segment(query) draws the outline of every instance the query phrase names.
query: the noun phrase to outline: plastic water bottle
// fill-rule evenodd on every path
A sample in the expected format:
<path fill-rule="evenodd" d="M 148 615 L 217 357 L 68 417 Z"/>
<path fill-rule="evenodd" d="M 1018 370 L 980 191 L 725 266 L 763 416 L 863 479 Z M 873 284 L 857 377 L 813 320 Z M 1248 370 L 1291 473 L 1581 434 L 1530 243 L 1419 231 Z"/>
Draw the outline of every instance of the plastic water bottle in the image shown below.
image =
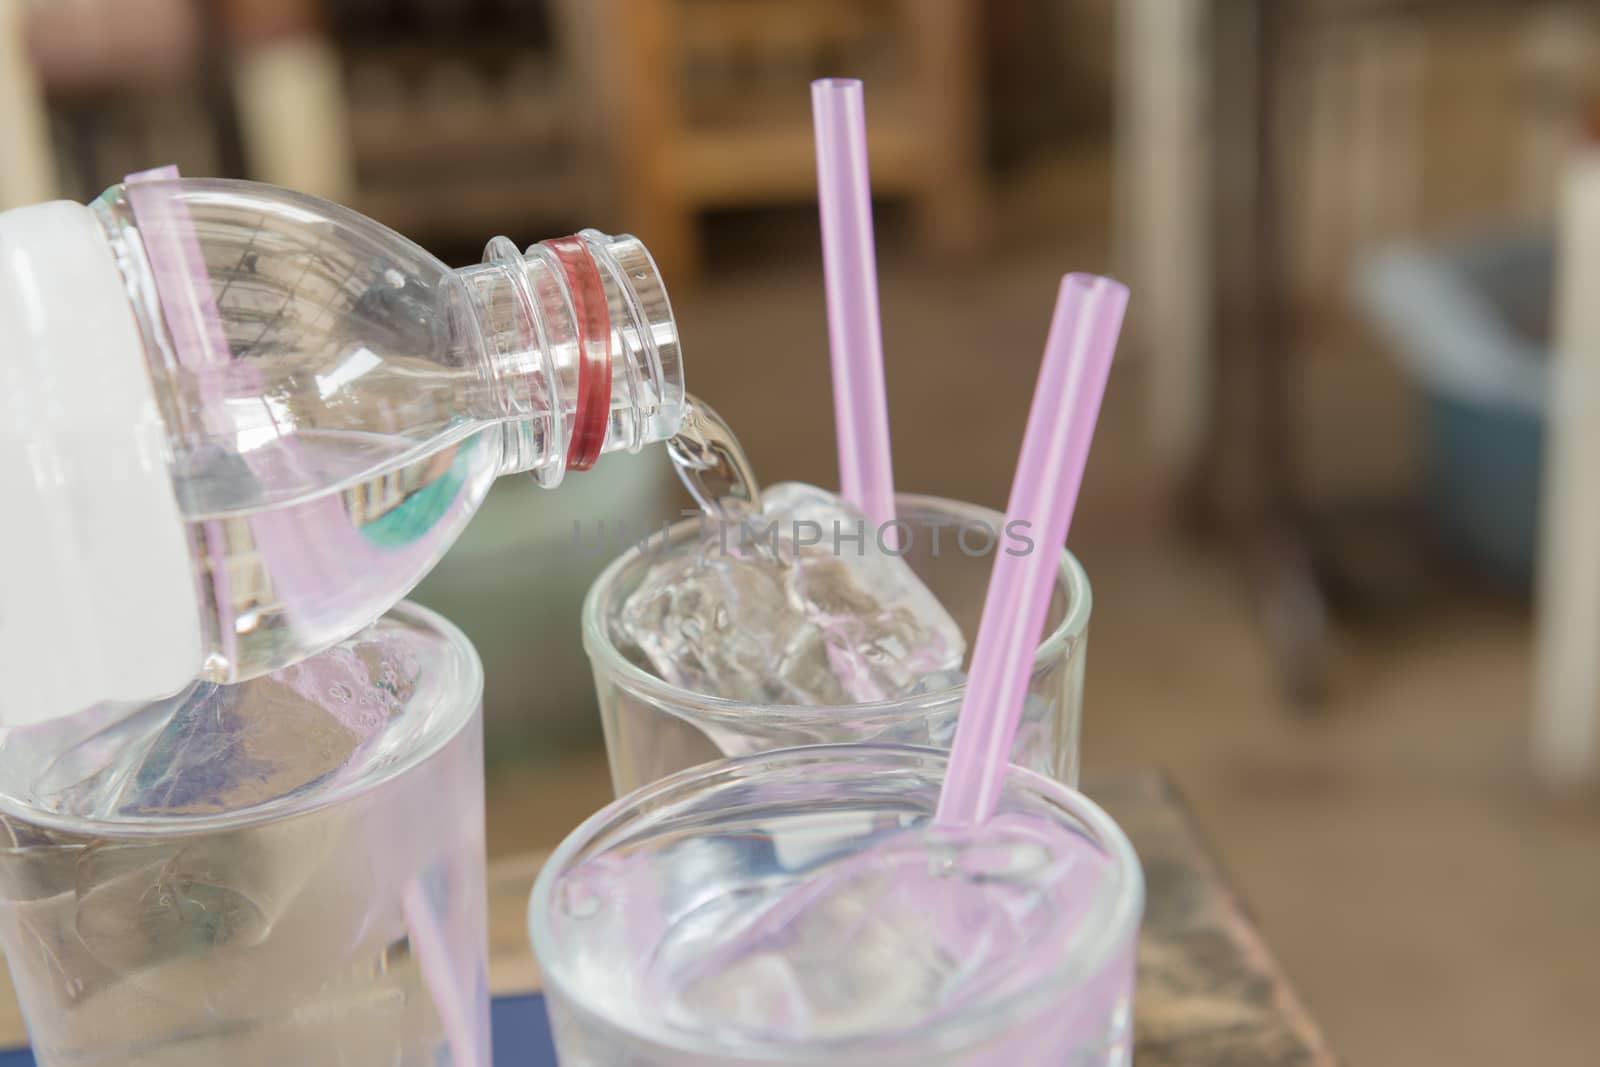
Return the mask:
<path fill-rule="evenodd" d="M 503 237 L 489 242 L 483 264 L 455 270 L 381 224 L 323 200 L 252 182 L 171 178 L 172 170 L 128 179 L 88 205 L 54 202 L 0 213 L 0 725 L 43 721 L 98 702 L 160 698 L 197 677 L 229 683 L 254 677 L 333 645 L 373 621 L 414 587 L 453 541 L 499 475 L 527 471 L 548 487 L 607 452 L 669 438 L 683 417 L 684 389 L 674 317 L 652 259 L 637 239 L 588 232 L 519 250 Z"/>

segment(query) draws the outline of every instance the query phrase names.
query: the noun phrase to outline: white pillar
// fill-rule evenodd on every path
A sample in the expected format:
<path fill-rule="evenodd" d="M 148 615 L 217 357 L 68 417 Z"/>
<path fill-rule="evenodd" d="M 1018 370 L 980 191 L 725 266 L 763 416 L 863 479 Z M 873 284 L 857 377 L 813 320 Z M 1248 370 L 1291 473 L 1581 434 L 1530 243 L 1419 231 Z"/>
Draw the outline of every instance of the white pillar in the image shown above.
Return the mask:
<path fill-rule="evenodd" d="M 27 54 L 23 37 L 24 0 L 0 0 L 0 211 L 59 197 L 52 157 L 42 90 Z"/>
<path fill-rule="evenodd" d="M 1552 785 L 1575 785 L 1600 778 L 1600 559 L 1600 147 L 1589 147 L 1568 165 L 1560 212 L 1555 318 L 1556 326 L 1545 462 L 1541 552 L 1538 566 L 1533 753 L 1537 772 Z"/>
<path fill-rule="evenodd" d="M 304 34 L 248 44 L 237 61 L 234 76 L 242 133 L 254 178 L 348 204 L 354 193 L 354 165 L 348 129 L 348 113 L 340 57 L 334 45 L 323 36 Z"/>
<path fill-rule="evenodd" d="M 1156 454 L 1170 477 L 1185 475 L 1207 427 L 1211 352 L 1210 141 L 1210 0 L 1119 0 L 1116 25 L 1118 60 L 1115 176 L 1117 261 L 1137 295 L 1137 314 L 1130 319 L 1147 370 L 1146 425 Z"/>
<path fill-rule="evenodd" d="M 1579 147 L 1588 72 L 1593 63 L 1595 40 L 1589 14 L 1575 9 L 1554 8 L 1531 15 L 1521 32 L 1518 73 L 1531 98 L 1522 124 L 1517 197 L 1520 218 L 1542 222 L 1551 216 L 1564 165 Z"/>

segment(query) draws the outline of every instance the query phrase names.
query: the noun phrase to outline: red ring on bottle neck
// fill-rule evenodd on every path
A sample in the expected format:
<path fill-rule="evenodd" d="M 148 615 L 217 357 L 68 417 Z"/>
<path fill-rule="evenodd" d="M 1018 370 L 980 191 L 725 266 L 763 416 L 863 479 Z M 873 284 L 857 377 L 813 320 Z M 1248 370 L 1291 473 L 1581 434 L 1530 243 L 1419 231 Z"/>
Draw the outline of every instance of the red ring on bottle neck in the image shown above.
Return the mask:
<path fill-rule="evenodd" d="M 589 470 L 600 455 L 609 427 L 613 371 L 609 309 L 600 269 L 584 242 L 573 236 L 542 242 L 555 253 L 562 267 L 573 303 L 579 334 L 579 352 L 576 401 L 566 465 L 567 470 Z"/>

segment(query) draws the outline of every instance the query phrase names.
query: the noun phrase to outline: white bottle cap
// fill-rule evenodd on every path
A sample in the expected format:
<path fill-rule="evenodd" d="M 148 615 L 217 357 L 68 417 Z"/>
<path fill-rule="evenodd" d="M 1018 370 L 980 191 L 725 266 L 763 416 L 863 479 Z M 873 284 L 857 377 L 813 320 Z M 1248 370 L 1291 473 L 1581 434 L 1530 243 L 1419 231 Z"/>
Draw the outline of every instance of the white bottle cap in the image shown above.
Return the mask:
<path fill-rule="evenodd" d="M 58 201 L 0 213 L 0 727 L 51 720 L 103 701 L 143 701 L 166 695 L 184 686 L 202 667 L 202 634 L 187 536 L 171 482 L 165 427 L 152 390 L 142 337 L 109 243 L 88 207 Z"/>

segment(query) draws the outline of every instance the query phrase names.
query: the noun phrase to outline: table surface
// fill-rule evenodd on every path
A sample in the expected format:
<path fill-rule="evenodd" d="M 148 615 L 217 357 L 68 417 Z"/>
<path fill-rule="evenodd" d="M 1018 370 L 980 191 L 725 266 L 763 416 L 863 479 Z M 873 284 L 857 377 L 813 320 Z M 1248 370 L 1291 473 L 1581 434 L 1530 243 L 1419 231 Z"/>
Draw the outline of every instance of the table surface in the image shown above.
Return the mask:
<path fill-rule="evenodd" d="M 1325 1040 L 1233 892 L 1178 796 L 1159 774 L 1143 773 L 1089 780 L 1084 787 L 1125 829 L 1142 859 L 1147 881 L 1147 904 L 1138 953 L 1135 1064 L 1146 1067 L 1332 1067 L 1336 1062 Z M 526 941 L 525 906 L 543 855 L 527 855 L 498 860 L 489 867 L 491 989 L 498 995 L 539 989 L 540 978 Z M 0 971 L 0 1048 L 26 1044 L 26 1036 L 7 973 Z"/>

